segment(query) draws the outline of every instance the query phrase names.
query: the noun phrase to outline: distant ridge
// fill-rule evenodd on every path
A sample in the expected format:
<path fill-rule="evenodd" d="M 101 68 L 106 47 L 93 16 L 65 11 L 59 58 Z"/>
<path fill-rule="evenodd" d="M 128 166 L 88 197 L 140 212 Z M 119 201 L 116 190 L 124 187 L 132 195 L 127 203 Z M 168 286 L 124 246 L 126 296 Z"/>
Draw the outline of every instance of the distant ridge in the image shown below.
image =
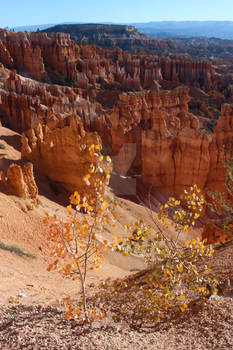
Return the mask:
<path fill-rule="evenodd" d="M 177 45 L 171 42 L 171 40 L 156 40 L 146 35 L 139 32 L 135 26 L 129 25 L 106 24 L 90 23 L 88 24 L 67 24 L 57 25 L 43 30 L 42 32 L 53 33 L 64 33 L 69 34 L 71 38 L 79 44 L 93 44 L 101 47 L 105 49 L 114 49 L 119 48 L 134 53 L 138 53 L 142 52 L 151 53 L 158 55 L 166 55 L 173 51 L 173 52 L 177 49 Z"/>
<path fill-rule="evenodd" d="M 153 38 L 162 39 L 177 38 L 200 37 L 210 38 L 213 37 L 223 39 L 233 40 L 233 21 L 154 21 L 156 22 L 140 23 L 123 23 L 120 25 L 127 25 L 136 27 L 140 33 L 148 35 Z M 57 25 L 70 24 L 85 24 L 81 22 L 63 22 L 65 23 L 46 24 L 42 24 L 27 26 L 13 27 L 8 29 L 13 29 L 16 31 L 28 31 L 30 32 L 38 30 L 36 29 L 43 30 Z M 112 23 L 106 23 L 106 22 L 102 24 L 114 24 Z"/>
<path fill-rule="evenodd" d="M 63 24 L 54 26 L 43 30 L 49 33 L 56 32 L 61 32 L 70 34 L 71 38 L 77 40 L 75 41 L 90 43 L 96 43 L 100 40 L 111 39 L 142 39 L 144 40 L 149 39 L 146 35 L 140 34 L 137 29 L 133 26 L 129 25 L 107 24 L 91 23 L 87 23 L 85 24 Z"/>
<path fill-rule="evenodd" d="M 64 22 L 62 23 L 44 24 L 33 25 L 23 26 L 19 26 L 8 28 L 11 30 L 13 30 L 17 32 L 23 31 L 34 32 L 38 30 L 43 30 L 54 26 L 68 24 L 84 24 L 84 22 Z M 109 22 L 110 23 L 102 23 L 105 24 L 113 24 Z"/>

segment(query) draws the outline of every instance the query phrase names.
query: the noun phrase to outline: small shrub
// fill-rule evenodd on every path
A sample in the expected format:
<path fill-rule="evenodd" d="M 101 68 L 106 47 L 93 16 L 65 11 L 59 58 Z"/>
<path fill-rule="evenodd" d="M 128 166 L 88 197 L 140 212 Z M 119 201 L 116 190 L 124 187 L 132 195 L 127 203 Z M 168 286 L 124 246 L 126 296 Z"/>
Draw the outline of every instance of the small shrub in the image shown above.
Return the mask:
<path fill-rule="evenodd" d="M 169 225 L 167 221 L 169 216 L 173 218 L 173 225 L 177 234 L 176 239 L 168 238 L 160 227 L 156 222 L 157 232 L 146 226 L 141 219 L 132 226 L 126 226 L 126 230 L 132 232 L 127 238 L 123 239 L 114 235 L 115 243 L 111 244 L 111 247 L 125 256 L 132 254 L 136 255 L 144 260 L 147 266 L 145 270 L 138 273 L 125 279 L 114 281 L 109 283 L 105 282 L 100 285 L 100 291 L 95 295 L 94 302 L 94 306 L 110 312 L 114 320 L 117 321 L 124 319 L 133 326 L 141 327 L 145 324 L 159 322 L 171 312 L 184 312 L 188 307 L 188 299 L 190 294 L 197 292 L 204 298 L 208 297 L 211 291 L 215 289 L 218 282 L 209 278 L 210 270 L 207 264 L 202 263 L 213 254 L 213 249 L 198 238 L 188 241 L 182 246 L 177 242 L 182 231 L 188 232 L 189 229 L 195 225 L 195 221 L 198 219 L 204 203 L 204 198 L 198 195 L 199 193 L 197 186 L 194 186 L 190 192 L 186 192 L 181 199 L 186 201 L 190 209 L 185 211 L 181 205 L 181 201 L 171 197 L 165 205 L 160 205 L 159 210 L 159 216 L 165 228 Z"/>
<path fill-rule="evenodd" d="M 111 205 L 104 195 L 104 188 L 109 179 L 110 163 L 110 158 L 106 156 L 106 162 L 100 153 L 101 145 L 92 145 L 89 147 L 90 157 L 93 161 L 90 165 L 90 171 L 83 179 L 84 183 L 89 186 L 93 192 L 91 195 L 87 193 L 83 197 L 76 191 L 70 198 L 70 204 L 67 208 L 67 216 L 64 221 L 56 216 L 46 218 L 45 222 L 50 228 L 49 235 L 49 239 L 53 244 L 51 255 L 54 257 L 53 263 L 49 265 L 48 270 L 57 270 L 65 278 L 69 277 L 74 280 L 79 280 L 81 284 L 82 300 L 73 301 L 70 294 L 61 299 L 56 301 L 65 308 L 65 317 L 67 320 L 71 318 L 81 322 L 89 322 L 97 317 L 101 319 L 105 314 L 101 309 L 99 313 L 93 311 L 87 304 L 86 289 L 86 279 L 88 271 L 99 268 L 104 259 L 100 248 L 100 244 L 95 240 L 95 235 L 103 233 L 107 226 L 111 226 L 112 216 L 110 211 Z M 81 218 L 77 215 L 81 212 L 84 214 Z"/>
<path fill-rule="evenodd" d="M 0 144 L 0 149 L 4 149 L 2 150 L 6 149 L 5 145 L 4 144 Z"/>

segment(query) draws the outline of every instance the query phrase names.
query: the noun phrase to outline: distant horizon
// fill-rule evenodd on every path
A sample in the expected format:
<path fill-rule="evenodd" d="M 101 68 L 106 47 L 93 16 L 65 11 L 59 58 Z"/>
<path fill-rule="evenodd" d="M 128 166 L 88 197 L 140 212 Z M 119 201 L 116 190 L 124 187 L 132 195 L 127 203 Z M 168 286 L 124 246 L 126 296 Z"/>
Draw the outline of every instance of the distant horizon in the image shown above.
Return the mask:
<path fill-rule="evenodd" d="M 33 23 L 23 25 L 15 26 L 11 26 L 11 28 L 13 28 L 25 26 L 47 25 L 69 24 L 101 24 L 120 25 L 132 25 L 135 23 L 142 23 L 146 24 L 148 23 L 167 22 L 233 22 L 233 20 L 153 20 L 155 21 L 142 22 L 144 21 L 132 22 L 110 22 L 90 21 L 87 22 L 83 21 L 66 21 L 51 23 L 41 23 L 31 24 Z"/>
<path fill-rule="evenodd" d="M 114 25 L 129 25 L 142 24 L 161 23 L 167 23 L 174 22 L 178 23 L 191 22 L 200 22 L 198 23 L 207 22 L 228 22 L 233 23 L 233 20 L 157 20 L 159 21 L 139 22 L 121 22 L 123 23 L 117 22 L 93 22 L 95 21 L 89 22 L 83 22 L 67 21 L 52 23 L 43 23 L 31 24 L 16 26 L 10 26 L 12 27 L 6 26 L 5 28 L 14 29 L 25 27 L 47 26 L 53 26 L 67 24 L 95 24 Z M 4 27 L 0 27 L 1 28 L 3 28 Z"/>
<path fill-rule="evenodd" d="M 215 2 L 211 0 L 196 0 L 192 3 L 185 0 L 156 0 L 143 0 L 120 0 L 111 3 L 107 0 L 95 1 L 97 0 L 87 0 L 84 2 L 80 0 L 41 0 L 38 2 L 34 2 L 27 0 L 12 0 L 1 4 L 1 10 L 0 27 L 7 27 L 11 28 L 25 26 L 32 26 L 41 24 L 54 24 L 67 22 L 92 23 L 109 23 L 124 24 L 162 22 L 197 22 L 209 21 L 218 22 L 233 22 L 233 0 L 223 0 Z"/>

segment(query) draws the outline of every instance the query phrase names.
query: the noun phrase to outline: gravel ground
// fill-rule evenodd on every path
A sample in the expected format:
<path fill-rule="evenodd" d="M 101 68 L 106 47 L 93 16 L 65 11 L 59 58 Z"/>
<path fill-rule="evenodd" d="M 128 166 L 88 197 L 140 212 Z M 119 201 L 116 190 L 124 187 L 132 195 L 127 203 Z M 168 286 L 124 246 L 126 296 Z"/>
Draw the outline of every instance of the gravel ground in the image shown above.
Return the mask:
<path fill-rule="evenodd" d="M 93 325 L 90 329 L 83 325 L 81 326 L 73 322 L 66 321 L 62 312 L 55 308 L 51 307 L 15 305 L 7 308 L 2 306 L 0 309 L 1 314 L 0 325 L 0 349 L 4 350 L 29 349 L 67 349 L 82 350 L 91 349 L 128 350 L 139 349 L 147 350 L 151 349 L 156 350 L 169 349 L 190 350 L 198 349 L 207 350 L 229 350 L 233 348 L 233 299 L 229 297 L 212 296 L 207 302 L 201 304 L 193 303 L 188 311 L 171 320 L 160 324 L 153 328 L 141 331 L 132 330 L 125 324 L 116 324 L 107 319 L 104 323 Z"/>

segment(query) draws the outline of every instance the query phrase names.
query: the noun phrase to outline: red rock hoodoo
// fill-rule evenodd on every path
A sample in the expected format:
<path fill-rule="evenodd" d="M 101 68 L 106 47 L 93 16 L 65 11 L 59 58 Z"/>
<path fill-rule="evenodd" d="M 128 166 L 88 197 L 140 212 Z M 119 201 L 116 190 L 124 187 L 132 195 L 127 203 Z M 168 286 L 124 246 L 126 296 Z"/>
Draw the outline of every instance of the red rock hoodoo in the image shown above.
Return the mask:
<path fill-rule="evenodd" d="M 53 125 L 43 125 L 38 121 L 33 129 L 28 130 L 22 138 L 22 157 L 27 160 L 29 160 L 38 165 L 43 172 L 53 181 L 57 183 L 70 192 L 78 191 L 81 194 L 88 193 L 93 190 L 92 186 L 87 186 L 83 181 L 83 177 L 89 172 L 90 166 L 94 161 L 89 152 L 89 148 L 92 144 L 97 145 L 101 145 L 100 138 L 97 133 L 89 133 L 85 132 L 81 121 L 70 116 L 65 117 L 67 118 L 57 118 Z"/>
<path fill-rule="evenodd" d="M 13 163 L 8 167 L 7 174 L 6 178 L 1 170 L 0 173 L 0 190 L 6 194 L 15 195 L 23 199 L 31 200 L 33 206 L 37 206 L 39 204 L 38 193 L 38 189 L 34 179 L 33 170 L 33 166 L 31 163 L 27 163 L 22 167 L 18 165 Z"/>

